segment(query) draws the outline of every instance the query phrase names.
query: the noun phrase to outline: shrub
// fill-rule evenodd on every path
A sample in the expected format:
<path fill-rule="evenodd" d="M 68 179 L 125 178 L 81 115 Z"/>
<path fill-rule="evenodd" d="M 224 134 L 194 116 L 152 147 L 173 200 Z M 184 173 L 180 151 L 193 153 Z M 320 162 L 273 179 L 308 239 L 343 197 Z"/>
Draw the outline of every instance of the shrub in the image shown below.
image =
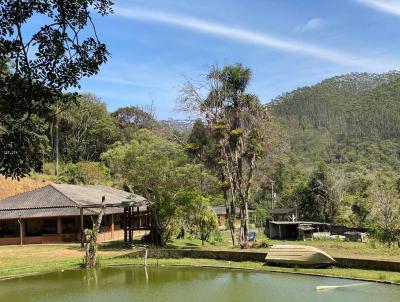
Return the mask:
<path fill-rule="evenodd" d="M 254 243 L 253 247 L 256 248 L 266 248 L 270 246 L 270 244 L 269 244 L 267 239 L 262 239 Z"/>
<path fill-rule="evenodd" d="M 71 184 L 88 184 L 92 185 L 105 184 L 110 181 L 111 177 L 109 168 L 106 167 L 103 163 L 97 162 L 80 162 L 76 164 L 70 163 L 66 164 L 59 178 L 62 181 Z"/>

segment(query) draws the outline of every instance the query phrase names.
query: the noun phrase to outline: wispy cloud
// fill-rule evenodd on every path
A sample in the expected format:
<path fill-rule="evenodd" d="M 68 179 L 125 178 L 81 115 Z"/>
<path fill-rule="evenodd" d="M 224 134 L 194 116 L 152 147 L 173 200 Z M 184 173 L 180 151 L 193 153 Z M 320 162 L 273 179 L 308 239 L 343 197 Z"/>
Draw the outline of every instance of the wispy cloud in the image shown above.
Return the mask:
<path fill-rule="evenodd" d="M 301 54 L 322 59 L 346 66 L 369 68 L 374 64 L 374 69 L 384 69 L 391 68 L 383 64 L 373 61 L 338 50 L 319 46 L 294 40 L 287 39 L 269 34 L 257 32 L 245 29 L 193 17 L 169 13 L 162 11 L 149 9 L 145 9 L 138 7 L 131 8 L 121 7 L 116 7 L 115 13 L 119 16 L 132 19 L 152 22 L 156 22 L 168 24 L 180 27 L 227 38 L 250 44 L 276 49 L 287 52 Z"/>
<path fill-rule="evenodd" d="M 96 77 L 88 78 L 90 79 L 98 81 L 111 83 L 116 84 L 126 85 L 133 86 L 139 86 L 137 81 L 127 80 L 125 78 L 119 77 L 114 77 L 106 76 L 98 77 L 100 76 Z"/>
<path fill-rule="evenodd" d="M 305 24 L 300 26 L 297 26 L 295 29 L 296 32 L 305 32 L 316 29 L 322 26 L 323 24 L 323 23 L 322 19 L 318 18 L 314 18 L 310 20 Z"/>
<path fill-rule="evenodd" d="M 400 16 L 400 1 L 398 0 L 354 0 L 362 4 L 377 10 L 385 12 L 391 14 L 395 15 Z"/>

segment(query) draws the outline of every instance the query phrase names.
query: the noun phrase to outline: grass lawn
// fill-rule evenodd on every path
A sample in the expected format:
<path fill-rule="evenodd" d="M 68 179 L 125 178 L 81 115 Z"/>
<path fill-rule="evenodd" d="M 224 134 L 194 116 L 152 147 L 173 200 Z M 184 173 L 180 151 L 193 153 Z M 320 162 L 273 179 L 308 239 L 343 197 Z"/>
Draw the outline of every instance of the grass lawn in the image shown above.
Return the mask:
<path fill-rule="evenodd" d="M 84 255 L 84 250 L 80 248 L 80 244 L 56 244 L 52 245 L 36 245 L 14 246 L 0 246 L 0 277 L 5 276 L 16 275 L 25 273 L 44 272 L 58 270 L 70 267 L 79 267 Z M 132 250 L 121 249 L 101 250 L 100 256 L 106 259 L 110 259 L 128 254 Z"/>
<path fill-rule="evenodd" d="M 3 277 L 27 274 L 32 273 L 38 273 L 68 269 L 79 268 L 85 251 L 77 244 L 59 244 L 57 245 L 37 245 L 15 246 L 4 246 L 0 247 L 0 278 Z M 205 266 L 216 266 L 234 268 L 256 269 L 266 271 L 280 271 L 285 272 L 327 275 L 340 277 L 359 278 L 400 283 L 400 273 L 354 269 L 331 268 L 326 269 L 281 268 L 268 266 L 258 262 L 233 262 L 216 260 L 200 259 L 186 259 L 148 259 L 149 265 L 182 265 Z M 101 245 L 99 251 L 100 265 L 104 266 L 109 265 L 143 265 L 143 259 L 128 258 L 133 249 L 125 249 L 121 247 L 121 242 L 116 241 Z M 197 248 L 230 249 L 229 245 L 223 243 L 213 244 L 206 243 L 204 247 L 201 246 L 201 241 L 195 239 L 187 240 L 174 240 L 169 243 L 168 248 Z"/>
<path fill-rule="evenodd" d="M 300 241 L 280 241 L 270 240 L 269 242 L 272 244 L 299 244 L 310 245 L 318 248 L 326 252 L 335 258 L 336 257 L 354 258 L 361 259 L 381 260 L 396 261 L 400 262 L 400 248 L 389 248 L 384 246 L 380 244 L 372 243 L 348 242 L 329 240 Z"/>

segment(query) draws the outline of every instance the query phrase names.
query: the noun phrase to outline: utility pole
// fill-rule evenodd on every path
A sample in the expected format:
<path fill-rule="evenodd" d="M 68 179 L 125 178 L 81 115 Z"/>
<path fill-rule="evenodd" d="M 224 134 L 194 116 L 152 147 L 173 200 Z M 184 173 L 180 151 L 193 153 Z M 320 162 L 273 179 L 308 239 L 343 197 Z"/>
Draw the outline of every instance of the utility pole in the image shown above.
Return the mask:
<path fill-rule="evenodd" d="M 275 208 L 274 207 L 274 196 L 275 198 L 274 189 L 274 183 L 275 183 L 272 179 L 271 181 L 271 209 Z"/>

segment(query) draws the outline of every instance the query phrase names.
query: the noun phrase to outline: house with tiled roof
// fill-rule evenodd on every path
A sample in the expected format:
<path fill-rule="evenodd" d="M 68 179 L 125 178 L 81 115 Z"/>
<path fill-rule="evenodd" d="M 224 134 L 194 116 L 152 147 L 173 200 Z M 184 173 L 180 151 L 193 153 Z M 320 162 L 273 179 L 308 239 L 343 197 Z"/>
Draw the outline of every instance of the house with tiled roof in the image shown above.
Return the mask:
<path fill-rule="evenodd" d="M 100 207 L 105 206 L 105 215 L 103 216 L 101 233 L 98 238 L 99 241 L 111 240 L 124 238 L 124 231 L 123 226 L 126 209 L 123 205 L 127 203 L 134 204 L 137 212 L 136 218 L 138 229 L 145 218 L 147 208 L 145 199 L 141 196 L 106 186 L 90 185 L 50 184 L 43 187 L 30 191 L 22 193 L 0 200 L 0 245 L 13 244 L 33 244 L 46 243 L 77 242 L 81 241 L 83 228 L 91 228 L 99 212 Z M 101 202 L 104 196 L 104 203 Z"/>

